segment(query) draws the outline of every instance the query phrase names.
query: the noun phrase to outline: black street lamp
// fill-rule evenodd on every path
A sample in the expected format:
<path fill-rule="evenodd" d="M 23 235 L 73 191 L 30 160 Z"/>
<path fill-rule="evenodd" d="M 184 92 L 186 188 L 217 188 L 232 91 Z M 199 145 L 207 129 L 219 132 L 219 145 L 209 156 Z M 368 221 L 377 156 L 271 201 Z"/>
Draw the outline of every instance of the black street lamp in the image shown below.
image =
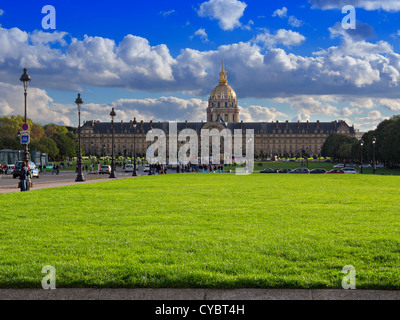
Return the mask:
<path fill-rule="evenodd" d="M 85 181 L 85 180 L 82 173 L 82 165 L 81 146 L 81 137 L 80 133 L 81 133 L 80 119 L 80 115 L 81 105 L 83 104 L 83 100 L 81 98 L 79 93 L 78 96 L 78 97 L 75 102 L 77 104 L 78 110 L 78 157 L 77 161 L 78 169 L 78 173 L 75 181 L 77 182 L 81 182 Z"/>
<path fill-rule="evenodd" d="M 360 169 L 360 173 L 363 174 L 363 152 L 364 142 L 362 139 L 360 143 L 361 149 L 361 158 L 360 156 L 361 160 Z"/>
<path fill-rule="evenodd" d="M 304 145 L 303 147 L 301 156 L 302 158 L 301 167 L 302 167 L 305 165 L 303 164 L 305 151 L 304 149 Z"/>
<path fill-rule="evenodd" d="M 134 133 L 134 146 L 133 144 L 134 148 L 134 166 L 132 176 L 137 176 L 136 165 L 136 132 L 137 122 L 135 117 L 133 121 L 132 125 L 133 123 Z"/>
<path fill-rule="evenodd" d="M 24 123 L 27 123 L 27 92 L 28 84 L 31 80 L 31 78 L 28 74 L 27 72 L 27 68 L 24 68 L 23 70 L 24 72 L 22 76 L 21 75 L 20 80 L 23 84 L 24 90 Z M 29 158 L 29 153 L 28 144 L 25 144 L 24 147 L 24 162 L 25 160 L 28 164 Z"/>
<path fill-rule="evenodd" d="M 114 127 L 114 121 L 116 114 L 114 110 L 114 108 L 112 108 L 112 110 L 110 113 L 111 118 L 112 120 L 111 125 L 112 123 L 112 155 L 111 172 L 109 178 L 116 178 L 115 170 L 114 155 L 114 136 L 115 132 Z"/>
<path fill-rule="evenodd" d="M 375 152 L 376 138 L 377 137 L 373 137 L 372 139 L 373 151 L 373 174 L 375 174 L 376 170 Z"/>
<path fill-rule="evenodd" d="M 308 153 L 309 149 L 307 146 L 306 151 L 306 156 L 307 158 L 306 157 L 307 169 L 308 167 Z"/>

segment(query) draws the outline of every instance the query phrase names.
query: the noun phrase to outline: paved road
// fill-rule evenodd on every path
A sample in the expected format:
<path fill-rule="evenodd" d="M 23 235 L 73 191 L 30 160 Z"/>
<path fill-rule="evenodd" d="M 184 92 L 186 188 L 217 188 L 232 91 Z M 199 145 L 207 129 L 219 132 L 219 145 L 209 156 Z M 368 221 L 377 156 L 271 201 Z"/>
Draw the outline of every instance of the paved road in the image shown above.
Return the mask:
<path fill-rule="evenodd" d="M 50 171 L 40 175 L 39 179 L 33 177 L 33 188 L 30 190 L 63 186 L 67 185 L 76 184 L 75 179 L 77 174 L 72 171 L 61 171 L 59 175 L 53 174 L 52 175 Z M 0 175 L 0 193 L 19 192 L 18 185 L 18 179 L 13 179 L 12 175 Z M 86 181 L 82 183 L 91 183 L 105 181 L 109 180 L 108 174 L 101 175 L 88 172 L 83 172 Z M 116 174 L 118 178 L 132 178 L 132 172 L 125 173 L 121 168 L 117 168 Z M 143 166 L 139 166 L 137 170 L 138 176 L 148 175 L 148 173 L 143 172 L 144 168 Z M 172 173 L 172 170 L 169 171 Z"/>
<path fill-rule="evenodd" d="M 0 289 L 0 300 L 12 300 L 16 299 L 21 300 L 400 300 L 400 291 L 380 290 L 366 290 L 314 289 L 234 289 L 230 290 L 218 289 L 124 289 L 99 289 L 89 288 L 87 289 L 57 289 L 53 290 L 33 289 Z"/>

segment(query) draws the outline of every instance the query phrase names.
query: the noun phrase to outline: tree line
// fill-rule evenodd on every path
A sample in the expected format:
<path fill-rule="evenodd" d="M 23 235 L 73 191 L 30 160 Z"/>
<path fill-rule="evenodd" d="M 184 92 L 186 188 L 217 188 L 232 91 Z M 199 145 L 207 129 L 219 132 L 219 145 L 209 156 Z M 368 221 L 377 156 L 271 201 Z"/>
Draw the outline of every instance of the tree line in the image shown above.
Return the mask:
<path fill-rule="evenodd" d="M 379 124 L 375 130 L 367 131 L 362 137 L 363 146 L 361 146 L 361 140 L 336 133 L 329 135 L 322 147 L 321 155 L 330 157 L 339 162 L 360 162 L 362 157 L 365 163 L 372 163 L 373 159 L 373 138 L 376 138 L 375 149 L 375 161 L 385 164 L 388 167 L 397 167 L 400 163 L 400 115 L 396 115 L 391 118 L 383 121 Z"/>
<path fill-rule="evenodd" d="M 49 159 L 52 161 L 75 157 L 77 153 L 76 143 L 77 137 L 74 133 L 70 131 L 64 126 L 53 124 L 42 125 L 35 123 L 29 118 L 27 121 L 30 127 L 30 135 L 31 141 L 29 145 L 30 151 L 37 150 L 48 154 Z M 9 117 L 0 117 L 0 150 L 2 149 L 23 150 L 18 134 L 24 121 L 24 117 L 19 115 L 12 115 Z"/>

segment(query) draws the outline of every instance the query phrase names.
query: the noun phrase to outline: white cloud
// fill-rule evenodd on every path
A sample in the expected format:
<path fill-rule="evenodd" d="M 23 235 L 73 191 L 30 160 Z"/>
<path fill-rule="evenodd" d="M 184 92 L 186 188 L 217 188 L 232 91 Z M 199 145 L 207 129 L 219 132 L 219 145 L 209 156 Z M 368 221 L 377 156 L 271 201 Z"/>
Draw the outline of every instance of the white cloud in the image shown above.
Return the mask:
<path fill-rule="evenodd" d="M 299 27 L 303 25 L 303 21 L 302 21 L 298 19 L 294 16 L 288 16 L 288 9 L 285 7 L 281 8 L 283 9 L 277 9 L 272 15 L 272 17 L 278 17 L 283 19 L 286 18 L 288 19 L 288 23 L 293 27 Z"/>
<path fill-rule="evenodd" d="M 303 25 L 303 21 L 298 19 L 294 16 L 290 16 L 288 22 L 292 27 L 297 27 L 297 28 Z"/>
<path fill-rule="evenodd" d="M 240 19 L 243 16 L 245 8 L 247 7 L 247 3 L 236 0 L 209 0 L 201 4 L 197 12 L 200 17 L 207 17 L 219 21 L 219 26 L 224 30 L 232 30 L 236 28 L 241 26 Z"/>
<path fill-rule="evenodd" d="M 159 14 L 165 17 L 166 17 L 176 12 L 175 10 L 171 10 L 167 11 L 160 11 L 160 12 Z"/>
<path fill-rule="evenodd" d="M 382 106 L 392 111 L 400 111 L 400 100 L 396 99 L 389 99 L 385 98 L 383 99 L 378 99 L 377 103 Z"/>
<path fill-rule="evenodd" d="M 288 115 L 284 113 L 278 111 L 274 108 L 270 108 L 266 107 L 252 105 L 248 107 L 247 108 L 239 107 L 240 111 L 240 119 L 245 122 L 258 122 L 263 121 L 268 122 L 273 120 L 277 120 L 279 118 L 284 118 L 288 117 Z"/>
<path fill-rule="evenodd" d="M 358 125 L 361 131 L 366 131 L 375 129 L 379 123 L 385 120 L 390 118 L 391 117 L 386 117 L 382 115 L 380 111 L 376 110 L 372 110 L 374 111 L 369 112 L 367 117 L 364 117 L 356 118 L 356 120 L 359 124 Z"/>
<path fill-rule="evenodd" d="M 53 103 L 53 100 L 48 96 L 45 90 L 34 88 L 29 88 L 27 99 L 27 117 L 37 122 L 42 123 L 54 122 L 58 124 L 69 125 L 71 124 L 70 118 L 72 110 L 75 112 L 76 106 L 61 106 Z M 0 106 L 0 113 L 7 115 L 24 115 L 24 101 L 22 87 L 19 85 L 13 85 L 2 82 L 0 82 Z"/>
<path fill-rule="evenodd" d="M 339 111 L 337 107 L 333 106 L 322 99 L 315 98 L 310 96 L 303 96 L 299 95 L 299 96 L 288 98 L 278 98 L 273 100 L 282 103 L 289 103 L 292 109 L 296 110 L 298 112 L 296 117 L 292 120 L 295 121 L 299 120 L 302 121 L 310 120 L 312 116 L 317 115 L 326 115 L 332 118 L 335 118 L 339 116 Z"/>
<path fill-rule="evenodd" d="M 4 13 L 5 13 L 3 9 L 0 9 L 0 16 L 4 15 Z"/>
<path fill-rule="evenodd" d="M 263 34 L 259 34 L 252 40 L 256 43 L 260 43 L 266 48 L 271 48 L 279 44 L 284 45 L 288 47 L 301 45 L 306 39 L 304 36 L 297 32 L 291 30 L 279 29 L 276 34 L 272 34 L 266 29 Z"/>
<path fill-rule="evenodd" d="M 286 7 L 281 8 L 283 9 L 278 9 L 273 13 L 272 17 L 278 17 L 282 18 L 287 17 L 287 11 L 288 11 Z"/>
<path fill-rule="evenodd" d="M 347 5 L 352 5 L 358 8 L 362 8 L 369 11 L 382 10 L 390 12 L 396 12 L 400 11 L 400 2 L 397 0 L 308 0 L 312 4 L 312 8 L 325 10 L 336 9 L 341 9 Z"/>
<path fill-rule="evenodd" d="M 150 121 L 150 120 L 157 121 L 188 121 L 199 122 L 206 119 L 206 109 L 208 105 L 208 102 L 197 99 L 187 99 L 189 100 L 173 97 L 162 97 L 155 99 L 123 99 L 117 100 L 109 104 L 84 104 L 82 108 L 82 118 L 94 120 L 109 121 L 109 115 L 111 108 L 115 108 L 117 115 L 116 119 L 126 120 L 135 118 L 139 120 Z M 94 114 L 96 115 L 96 119 L 92 119 Z"/>
<path fill-rule="evenodd" d="M 192 39 L 196 36 L 198 36 L 203 42 L 207 42 L 209 41 L 208 36 L 204 28 L 201 28 L 199 29 L 189 38 Z"/>

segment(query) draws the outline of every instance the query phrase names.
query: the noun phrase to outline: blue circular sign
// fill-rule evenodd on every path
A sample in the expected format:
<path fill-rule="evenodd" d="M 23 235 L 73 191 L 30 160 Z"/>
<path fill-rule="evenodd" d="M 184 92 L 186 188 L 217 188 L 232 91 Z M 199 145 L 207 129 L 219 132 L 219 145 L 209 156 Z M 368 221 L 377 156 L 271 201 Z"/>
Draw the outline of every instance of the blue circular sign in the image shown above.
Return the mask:
<path fill-rule="evenodd" d="M 29 125 L 26 123 L 25 122 L 22 126 L 22 130 L 27 131 L 29 129 Z"/>

